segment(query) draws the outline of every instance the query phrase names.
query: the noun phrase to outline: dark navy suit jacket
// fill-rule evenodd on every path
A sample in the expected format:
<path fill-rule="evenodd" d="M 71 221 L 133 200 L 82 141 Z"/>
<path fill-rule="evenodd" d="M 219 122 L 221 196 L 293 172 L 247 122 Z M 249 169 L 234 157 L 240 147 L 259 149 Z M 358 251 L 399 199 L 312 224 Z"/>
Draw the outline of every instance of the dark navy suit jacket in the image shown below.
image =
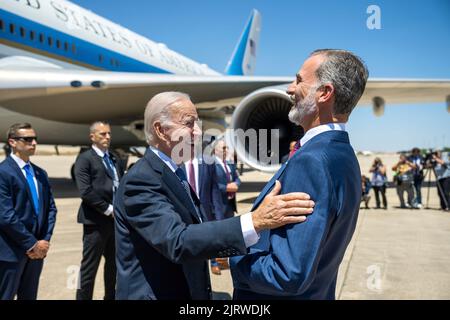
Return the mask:
<path fill-rule="evenodd" d="M 349 143 L 348 134 L 343 131 L 327 131 L 315 136 L 297 151 L 294 155 L 279 171 L 265 187 L 253 206 L 257 207 L 265 196 L 273 187 L 276 179 L 280 180 L 282 187 L 281 193 L 307 192 L 315 202 L 314 212 L 304 223 L 288 225 L 277 229 L 261 233 L 261 239 L 250 251 L 249 255 L 230 259 L 231 269 L 235 288 L 234 297 L 240 299 L 335 299 L 336 274 L 356 225 L 361 195 L 361 184 L 360 169 L 354 151 Z"/>
<path fill-rule="evenodd" d="M 78 222 L 87 225 L 111 225 L 112 218 L 103 214 L 113 202 L 113 184 L 114 178 L 106 168 L 102 159 L 92 147 L 78 156 L 75 165 L 75 179 L 82 201 L 78 213 Z M 113 153 L 109 152 L 110 159 L 113 162 L 119 179 L 123 176 L 124 171 Z"/>
<path fill-rule="evenodd" d="M 228 217 L 228 211 L 230 210 L 229 206 L 228 195 L 226 189 L 228 183 L 235 182 L 239 186 L 241 182 L 238 175 L 236 165 L 228 162 L 227 163 L 230 168 L 230 172 L 231 180 L 230 182 L 227 181 L 227 176 L 222 164 L 216 163 L 215 162 L 216 174 L 219 188 L 220 192 L 218 201 L 216 201 L 218 204 L 218 209 L 216 215 L 218 220 L 223 219 Z"/>
<path fill-rule="evenodd" d="M 15 262 L 19 262 L 25 255 L 26 251 L 30 249 L 38 240 L 45 240 L 50 241 L 55 224 L 57 211 L 48 180 L 47 174 L 44 170 L 33 164 L 32 165 L 38 185 L 38 189 L 40 202 L 40 211 L 37 216 L 33 205 L 31 193 L 26 179 L 18 165 L 11 157 L 7 157 L 0 165 L 0 261 Z"/>
<path fill-rule="evenodd" d="M 199 159 L 198 166 L 198 172 L 199 196 L 202 206 L 209 221 L 216 220 L 216 212 L 220 212 L 223 211 L 223 205 L 220 199 L 221 195 L 218 184 L 215 166 L 214 161 L 212 164 L 212 159 L 202 160 L 204 159 Z M 181 168 L 186 172 L 186 165 L 183 165 Z"/>
<path fill-rule="evenodd" d="M 243 238 L 239 217 L 224 220 L 200 223 L 194 204 L 176 174 L 151 150 L 147 149 L 145 156 L 136 163 L 123 178 L 115 197 L 116 246 L 117 281 L 116 299 L 211 299 L 211 290 L 207 260 L 211 258 L 245 254 L 247 250 Z M 190 192 L 198 209 L 201 205 L 195 194 Z"/>

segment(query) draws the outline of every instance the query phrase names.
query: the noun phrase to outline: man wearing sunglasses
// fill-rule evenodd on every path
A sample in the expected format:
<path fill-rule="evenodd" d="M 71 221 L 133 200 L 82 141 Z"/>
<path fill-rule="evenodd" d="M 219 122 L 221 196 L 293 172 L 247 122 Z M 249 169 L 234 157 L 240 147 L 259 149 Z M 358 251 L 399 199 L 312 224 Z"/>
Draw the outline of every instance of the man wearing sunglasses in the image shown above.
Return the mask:
<path fill-rule="evenodd" d="M 43 260 L 46 256 L 49 249 L 51 237 L 54 229 L 57 211 L 49 183 L 47 173 L 42 169 L 30 162 L 30 157 L 35 154 L 37 143 L 37 135 L 29 123 L 13 124 L 9 129 L 7 135 L 8 142 L 13 152 L 0 165 L 0 300 L 12 300 L 17 295 L 18 300 L 35 300 L 37 296 L 39 280 L 43 265 Z"/>

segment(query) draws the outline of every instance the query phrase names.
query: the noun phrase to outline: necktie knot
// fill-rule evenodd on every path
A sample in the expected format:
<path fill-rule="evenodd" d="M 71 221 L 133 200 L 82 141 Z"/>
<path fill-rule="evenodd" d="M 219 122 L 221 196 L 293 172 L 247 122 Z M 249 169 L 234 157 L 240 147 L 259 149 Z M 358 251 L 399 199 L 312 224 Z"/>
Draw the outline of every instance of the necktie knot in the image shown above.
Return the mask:
<path fill-rule="evenodd" d="M 27 163 L 24 167 L 25 171 L 28 173 L 32 174 L 31 168 L 30 164 Z"/>

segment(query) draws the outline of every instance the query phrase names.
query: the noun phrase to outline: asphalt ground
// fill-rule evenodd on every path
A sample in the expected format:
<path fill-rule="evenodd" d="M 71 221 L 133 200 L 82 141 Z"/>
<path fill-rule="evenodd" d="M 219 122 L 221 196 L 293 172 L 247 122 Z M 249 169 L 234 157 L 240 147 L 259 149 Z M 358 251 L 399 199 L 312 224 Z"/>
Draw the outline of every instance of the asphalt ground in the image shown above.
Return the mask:
<path fill-rule="evenodd" d="M 398 209 L 399 202 L 395 189 L 390 187 L 387 192 L 389 210 L 360 209 L 358 224 L 339 271 L 336 295 L 337 299 L 450 299 L 450 213 L 438 210 L 439 204 L 436 188 L 432 182 L 430 189 L 425 185 L 422 190 L 424 204 L 428 203 L 429 209 Z M 31 158 L 35 163 L 48 171 L 58 210 L 57 222 L 49 253 L 46 259 L 41 278 L 38 299 L 74 299 L 82 248 L 82 226 L 75 222 L 80 201 L 77 190 L 70 178 L 70 168 L 76 157 L 76 152 L 71 148 L 59 148 L 64 155 L 55 156 L 52 148 L 41 148 L 40 154 Z M 239 213 L 243 213 L 249 211 L 254 200 L 271 175 L 244 168 L 244 172 L 241 177 L 242 185 L 237 196 Z M 229 270 L 223 270 L 221 275 L 211 275 L 215 299 L 230 299 L 232 292 L 232 284 Z M 94 299 L 103 299 L 103 261 L 97 275 L 94 295 Z M 362 171 L 366 175 L 375 155 L 358 156 Z M 399 157 L 395 154 L 378 154 L 390 168 Z M 373 194 L 369 206 L 374 207 Z M 389 179 L 393 175 L 389 169 Z"/>

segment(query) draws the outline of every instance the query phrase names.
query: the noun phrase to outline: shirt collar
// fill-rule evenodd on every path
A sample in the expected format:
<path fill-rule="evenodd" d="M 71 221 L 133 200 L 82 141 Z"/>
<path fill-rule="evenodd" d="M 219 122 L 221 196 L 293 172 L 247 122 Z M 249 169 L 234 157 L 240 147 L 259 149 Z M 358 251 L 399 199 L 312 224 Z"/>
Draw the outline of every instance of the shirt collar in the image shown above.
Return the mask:
<path fill-rule="evenodd" d="M 149 146 L 150 150 L 154 152 L 171 170 L 171 171 L 175 172 L 178 167 L 174 161 L 169 157 L 163 153 L 163 152 L 152 146 Z"/>
<path fill-rule="evenodd" d="M 345 131 L 345 123 L 328 123 L 330 124 L 325 124 L 312 128 L 306 132 L 304 136 L 300 139 L 300 144 L 302 147 L 310 140 L 314 137 L 324 132 L 335 130 L 340 131 Z"/>
<path fill-rule="evenodd" d="M 215 156 L 216 162 L 217 162 L 223 165 L 224 161 L 227 165 L 228 164 L 228 160 L 225 160 L 225 161 L 217 156 Z"/>
<path fill-rule="evenodd" d="M 25 165 L 29 164 L 30 166 L 31 168 L 31 166 L 30 162 L 26 162 L 19 157 L 15 155 L 12 152 L 11 154 L 11 158 L 16 162 L 20 169 L 23 169 Z"/>
<path fill-rule="evenodd" d="M 92 149 L 98 154 L 96 155 L 99 155 L 102 159 L 106 153 L 107 154 L 109 155 L 108 151 L 104 152 L 96 146 L 94 145 L 92 145 Z"/>

